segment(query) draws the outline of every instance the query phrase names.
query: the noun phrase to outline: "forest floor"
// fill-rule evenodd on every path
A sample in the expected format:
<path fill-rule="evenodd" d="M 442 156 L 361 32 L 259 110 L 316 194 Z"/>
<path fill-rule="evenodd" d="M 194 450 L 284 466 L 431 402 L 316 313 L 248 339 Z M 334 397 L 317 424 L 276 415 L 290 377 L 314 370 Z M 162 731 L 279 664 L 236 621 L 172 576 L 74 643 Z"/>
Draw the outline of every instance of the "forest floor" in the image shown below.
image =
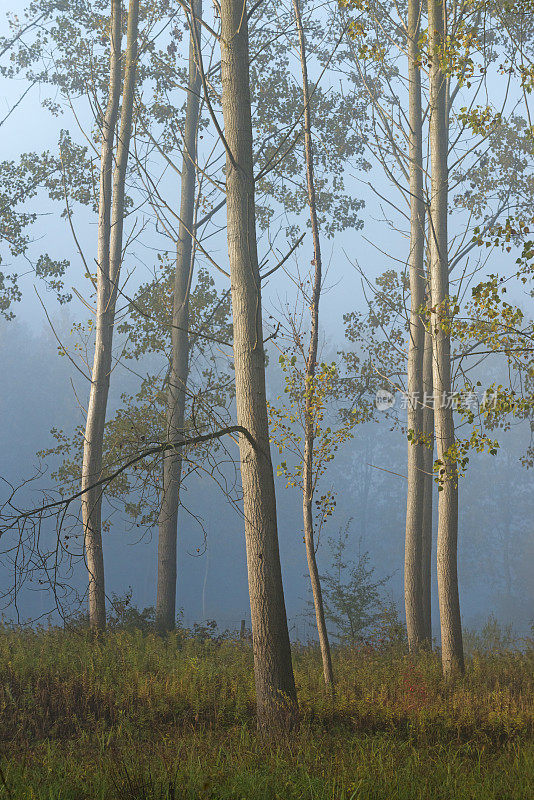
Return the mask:
<path fill-rule="evenodd" d="M 256 733 L 251 645 L 230 639 L 204 639 L 179 632 L 165 639 L 139 631 L 114 631 L 96 642 L 85 632 L 49 628 L 36 631 L 0 627 L 0 797 L 9 800 L 280 800 L 531 800 L 534 783 L 534 652 L 530 641 L 521 651 L 472 655 L 464 679 L 442 680 L 438 655 L 426 653 L 415 659 L 398 648 L 337 648 L 334 653 L 337 693 L 334 705 L 324 693 L 319 654 L 314 646 L 295 646 L 294 661 L 301 716 L 299 728 L 267 740 Z"/>

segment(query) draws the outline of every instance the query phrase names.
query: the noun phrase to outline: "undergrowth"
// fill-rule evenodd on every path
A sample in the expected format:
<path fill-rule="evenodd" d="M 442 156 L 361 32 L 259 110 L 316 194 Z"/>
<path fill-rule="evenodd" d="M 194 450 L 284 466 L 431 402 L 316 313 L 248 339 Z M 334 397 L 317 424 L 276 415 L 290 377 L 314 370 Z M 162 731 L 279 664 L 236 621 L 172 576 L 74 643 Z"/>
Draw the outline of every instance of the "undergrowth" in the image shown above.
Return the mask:
<path fill-rule="evenodd" d="M 532 755 L 534 660 L 531 640 L 519 650 L 475 651 L 468 662 L 465 678 L 443 680 L 437 653 L 409 657 L 401 644 L 336 648 L 333 655 L 337 687 L 334 703 L 323 689 L 320 654 L 314 645 L 294 645 L 294 666 L 299 695 L 300 723 L 297 729 L 268 741 L 256 733 L 251 644 L 228 635 L 216 637 L 211 629 L 179 630 L 164 638 L 144 630 L 116 628 L 97 640 L 82 628 L 20 628 L 0 626 L 0 798 L 32 800 L 179 800 L 186 798 L 221 800 L 327 800 L 464 800 L 520 800 L 529 798 L 534 779 Z"/>

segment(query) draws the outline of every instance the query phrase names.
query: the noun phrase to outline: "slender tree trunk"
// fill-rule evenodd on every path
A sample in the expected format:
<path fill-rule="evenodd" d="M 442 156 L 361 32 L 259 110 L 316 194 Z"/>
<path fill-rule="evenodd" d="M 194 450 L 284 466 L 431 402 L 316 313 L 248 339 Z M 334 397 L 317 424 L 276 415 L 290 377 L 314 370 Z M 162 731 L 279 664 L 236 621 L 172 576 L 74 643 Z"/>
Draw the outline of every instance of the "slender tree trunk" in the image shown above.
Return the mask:
<path fill-rule="evenodd" d="M 82 516 L 84 531 L 84 543 L 89 576 L 89 615 L 91 629 L 98 631 L 104 630 L 106 623 L 104 569 L 101 524 L 102 487 L 87 489 L 102 476 L 102 456 L 105 421 L 112 359 L 112 346 L 117 286 L 122 256 L 122 237 L 124 210 L 124 188 L 131 130 L 137 51 L 138 0 L 131 0 L 128 17 L 127 46 L 125 57 L 125 73 L 120 125 L 114 171 L 113 166 L 113 145 L 120 98 L 121 54 L 121 0 L 111 0 L 111 34 L 110 75 L 108 103 L 103 123 L 102 138 L 97 265 L 97 306 L 95 332 L 95 348 L 84 441 L 81 488 L 85 493 L 82 497 Z"/>
<path fill-rule="evenodd" d="M 408 402 L 408 429 L 413 439 L 408 444 L 407 477 L 407 500 L 405 550 L 405 606 L 409 649 L 414 652 L 425 639 L 423 608 L 422 575 L 422 536 L 424 480 L 424 445 L 419 441 L 423 430 L 423 361 L 425 330 L 422 315 L 425 299 L 425 206 L 423 192 L 421 84 L 419 38 L 421 5 L 420 0 L 408 0 L 408 57 L 410 134 L 409 138 L 411 222 L 409 272 L 411 304 L 410 318 L 407 380 Z"/>
<path fill-rule="evenodd" d="M 442 664 L 445 676 L 464 668 L 464 663 L 457 572 L 458 502 L 458 478 L 456 461 L 450 450 L 455 446 L 454 418 L 451 402 L 451 365 L 448 300 L 449 296 L 448 246 L 447 229 L 448 195 L 448 169 L 447 162 L 448 142 L 446 77 L 441 67 L 442 48 L 446 40 L 444 0 L 428 0 L 429 30 L 429 43 L 431 60 L 430 77 L 430 124 L 431 180 L 430 221 L 432 230 L 430 243 L 431 257 L 430 269 L 431 287 L 431 326 L 433 345 L 434 418 L 437 455 L 440 465 L 441 477 L 438 508 L 437 570 L 441 631 Z"/>
<path fill-rule="evenodd" d="M 428 647 L 432 646 L 431 584 L 432 531 L 433 523 L 433 468 L 434 416 L 431 398 L 433 394 L 432 365 L 432 339 L 429 331 L 425 331 L 425 344 L 423 366 L 423 396 L 426 400 L 423 410 L 423 433 L 425 442 L 431 442 L 430 446 L 425 445 L 423 456 L 424 483 L 422 529 L 422 598 L 424 626 L 424 637 L 425 643 Z"/>
<path fill-rule="evenodd" d="M 332 691 L 334 682 L 329 639 L 326 625 L 320 577 L 317 564 L 314 537 L 313 502 L 314 493 L 313 452 L 315 433 L 314 408 L 314 382 L 317 362 L 319 323 L 319 306 L 321 293 L 322 271 L 322 262 L 319 231 L 316 209 L 316 201 L 310 103 L 305 38 L 298 0 L 293 0 L 293 5 L 299 39 L 301 67 L 302 72 L 304 113 L 303 118 L 308 198 L 314 250 L 314 273 L 311 303 L 311 335 L 305 373 L 306 388 L 303 473 L 302 477 L 304 537 L 322 659 L 325 684 Z"/>
<path fill-rule="evenodd" d="M 256 241 L 254 177 L 253 173 L 247 6 L 245 0 L 221 0 L 221 27 L 222 104 L 227 152 L 226 170 L 227 230 L 231 282 L 237 422 L 250 432 L 254 446 L 241 434 L 239 440 L 245 523 L 245 530 L 254 660 L 258 724 L 267 731 L 272 724 L 290 720 L 296 711 L 296 697 L 279 554 L 273 470 L 270 453 L 265 383 L 265 359 L 263 341 L 260 281 Z"/>
<path fill-rule="evenodd" d="M 97 261 L 97 304 L 96 337 L 92 379 L 85 433 L 81 486 L 82 490 L 100 478 L 102 455 L 103 423 L 101 411 L 108 393 L 103 384 L 109 381 L 109 371 L 99 369 L 104 353 L 104 332 L 109 324 L 107 319 L 109 283 L 106 279 L 109 275 L 110 241 L 114 139 L 121 92 L 121 0 L 111 0 L 110 33 L 110 71 L 107 106 L 102 124 Z M 105 602 L 104 571 L 101 530 L 101 487 L 82 495 L 82 516 L 84 528 L 84 542 L 89 578 L 89 615 L 91 628 L 100 630 L 105 628 Z M 105 372 L 100 382 L 97 378 L 99 371 Z"/>
<path fill-rule="evenodd" d="M 196 36 L 191 31 L 189 51 L 189 81 L 186 110 L 182 165 L 180 221 L 178 235 L 173 300 L 171 359 L 168 382 L 166 434 L 166 442 L 181 441 L 183 434 L 189 361 L 189 300 L 193 268 L 192 251 L 192 236 L 194 217 L 199 104 L 201 77 L 197 64 L 195 45 Z M 156 628 L 161 632 L 171 631 L 175 625 L 176 603 L 177 549 L 177 526 L 182 459 L 181 449 L 167 452 L 163 460 L 163 475 L 162 498 L 158 522 L 158 561 L 156 615 Z M 202 18 L 202 0 L 196 0 L 192 5 L 194 20 Z"/>

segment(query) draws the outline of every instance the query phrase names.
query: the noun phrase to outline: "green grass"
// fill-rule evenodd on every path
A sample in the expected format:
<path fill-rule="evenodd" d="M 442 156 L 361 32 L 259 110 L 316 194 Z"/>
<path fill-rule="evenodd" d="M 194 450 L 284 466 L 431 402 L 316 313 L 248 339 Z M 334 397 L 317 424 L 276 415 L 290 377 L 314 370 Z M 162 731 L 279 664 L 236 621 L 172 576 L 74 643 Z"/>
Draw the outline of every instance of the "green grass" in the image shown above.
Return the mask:
<path fill-rule="evenodd" d="M 12 630 L 0 627 L 0 729 L 1 751 L 0 798 L 47 800 L 166 800 L 186 798 L 221 800 L 446 800 L 530 800 L 534 783 L 533 712 L 533 651 L 475 655 L 469 662 L 465 678 L 444 683 L 437 656 L 427 653 L 414 660 L 400 650 L 338 649 L 333 658 L 339 688 L 333 706 L 323 689 L 319 654 L 314 647 L 295 647 L 294 660 L 301 712 L 299 729 L 265 740 L 255 732 L 251 647 L 231 640 L 199 642 L 179 633 L 164 640 L 148 633 L 116 631 L 96 642 L 83 632 Z"/>

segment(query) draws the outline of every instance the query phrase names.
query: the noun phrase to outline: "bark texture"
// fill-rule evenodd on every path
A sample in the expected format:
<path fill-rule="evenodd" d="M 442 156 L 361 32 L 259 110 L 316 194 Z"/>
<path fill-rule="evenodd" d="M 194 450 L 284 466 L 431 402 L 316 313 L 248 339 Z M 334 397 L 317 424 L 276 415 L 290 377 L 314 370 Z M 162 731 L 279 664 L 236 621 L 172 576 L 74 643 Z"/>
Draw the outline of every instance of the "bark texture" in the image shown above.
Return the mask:
<path fill-rule="evenodd" d="M 433 348 L 433 374 L 435 439 L 442 480 L 438 506 L 437 572 L 440 615 L 443 674 L 448 675 L 457 670 L 463 671 L 464 666 L 457 569 L 458 506 L 458 480 L 456 459 L 451 454 L 455 441 L 453 410 L 450 402 L 451 392 L 451 354 L 448 320 L 449 278 L 447 224 L 448 200 L 448 167 L 447 162 L 448 142 L 446 77 L 441 67 L 441 56 L 446 37 L 444 0 L 428 0 L 429 26 L 429 42 L 431 62 L 430 75 L 430 124 L 431 182 L 430 214 L 431 234 L 430 248 L 431 324 Z"/>
<path fill-rule="evenodd" d="M 222 101 L 226 150 L 227 233 L 231 280 L 237 415 L 238 423 L 250 432 L 253 444 L 242 434 L 239 440 L 245 523 L 245 529 L 258 722 L 264 730 L 292 718 L 296 709 L 296 693 L 292 665 L 279 554 L 273 470 L 270 453 L 265 384 L 265 362 L 262 328 L 261 294 L 256 239 L 254 179 L 253 171 L 247 6 L 245 0 L 221 0 L 221 43 Z"/>
<path fill-rule="evenodd" d="M 408 444 L 407 473 L 407 502 L 405 544 L 405 569 L 404 573 L 405 607 L 409 648 L 413 651 L 420 647 L 425 637 L 423 607 L 422 576 L 422 537 L 424 481 L 424 445 L 419 441 L 423 430 L 423 358 L 425 333 L 422 315 L 425 301 L 425 206 L 423 192 L 421 84 L 419 41 L 421 4 L 419 0 L 408 0 L 408 42 L 409 112 L 410 207 L 411 211 L 409 272 L 411 307 L 410 311 L 407 380 L 408 402 L 408 429 L 414 438 Z"/>
<path fill-rule="evenodd" d="M 128 13 L 127 44 L 124 60 L 124 84 L 117 149 L 114 154 L 114 137 L 121 92 L 121 0 L 112 0 L 110 30 L 111 48 L 108 102 L 103 122 L 102 131 L 97 261 L 97 305 L 95 325 L 95 346 L 85 432 L 82 468 L 82 514 L 85 550 L 89 577 L 89 615 L 91 628 L 97 631 L 104 630 L 106 621 L 104 569 L 101 522 L 102 486 L 91 489 L 91 485 L 102 477 L 102 452 L 112 358 L 113 331 L 118 282 L 122 257 L 125 181 L 132 124 L 132 114 L 137 56 L 138 0 L 131 0 Z"/>
<path fill-rule="evenodd" d="M 171 359 L 168 378 L 166 434 L 166 441 L 171 443 L 180 441 L 184 435 L 184 422 L 189 364 L 189 302 L 193 268 L 192 252 L 196 178 L 196 168 L 201 75 L 198 67 L 195 43 L 197 36 L 191 30 L 189 50 L 189 77 L 184 134 L 181 187 L 180 218 L 177 246 L 173 296 Z M 179 498 L 182 463 L 182 450 L 169 450 L 163 458 L 163 476 L 162 497 L 158 522 L 158 556 L 157 579 L 156 628 L 162 633 L 172 630 L 175 625 L 176 605 L 177 551 L 177 534 Z M 192 5 L 193 23 L 198 30 L 197 21 L 202 17 L 202 0 L 195 0 Z"/>

